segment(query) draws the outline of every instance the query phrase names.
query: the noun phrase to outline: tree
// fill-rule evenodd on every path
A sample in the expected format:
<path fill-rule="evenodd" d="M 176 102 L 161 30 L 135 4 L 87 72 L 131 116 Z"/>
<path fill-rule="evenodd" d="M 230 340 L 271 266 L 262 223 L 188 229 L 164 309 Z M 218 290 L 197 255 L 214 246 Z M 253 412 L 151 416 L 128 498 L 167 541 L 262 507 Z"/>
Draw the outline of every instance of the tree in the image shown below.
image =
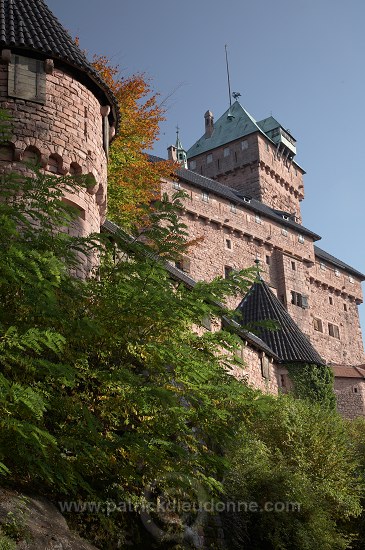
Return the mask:
<path fill-rule="evenodd" d="M 127 77 L 120 77 L 118 69 L 110 65 L 106 57 L 95 57 L 93 65 L 116 96 L 120 110 L 121 120 L 120 129 L 111 147 L 108 169 L 108 217 L 124 228 L 129 228 L 144 219 L 146 207 L 150 208 L 153 200 L 160 196 L 160 186 L 161 178 L 169 178 L 176 169 L 176 165 L 170 161 L 159 161 L 151 162 L 145 151 L 151 150 L 154 143 L 158 138 L 160 122 L 164 120 L 165 111 L 163 105 L 158 103 L 159 95 L 153 92 L 149 80 L 142 74 L 138 74 Z"/>
<path fill-rule="evenodd" d="M 180 476 L 193 476 L 209 491 L 218 491 L 225 466 L 222 449 L 235 434 L 235 426 L 242 418 L 242 405 L 250 394 L 249 390 L 230 376 L 226 369 L 236 360 L 232 352 L 237 344 L 235 335 L 222 331 L 197 334 L 193 329 L 207 316 L 217 319 L 227 311 L 220 303 L 229 292 L 244 292 L 255 274 L 247 270 L 228 280 L 218 279 L 209 284 L 201 283 L 190 289 L 173 281 L 165 267 L 165 259 L 178 252 L 184 240 L 176 209 L 180 204 L 171 205 L 164 199 L 156 204 L 147 226 L 148 246 L 145 231 L 141 242 L 137 235 L 133 240 L 121 231 L 114 235 L 113 242 L 96 235 L 81 240 L 60 231 L 73 221 L 73 212 L 61 199 L 65 189 L 76 191 L 83 181 L 65 177 L 52 177 L 35 171 L 34 176 L 4 175 L 2 183 L 0 254 L 0 300 L 4 307 L 0 311 L 0 452 L 1 472 L 6 483 L 62 501 L 93 500 L 103 504 L 98 513 L 83 514 L 79 525 L 104 548 L 115 548 L 127 528 L 135 530 L 134 537 L 138 539 L 138 523 L 126 514 L 106 515 L 106 501 L 141 503 L 147 486 L 157 479 L 178 472 Z M 103 258 L 98 275 L 81 282 L 72 275 L 80 252 L 90 254 L 93 248 Z"/>
<path fill-rule="evenodd" d="M 288 373 L 293 386 L 293 393 L 296 398 L 303 399 L 307 399 L 312 402 L 321 404 L 321 406 L 334 411 L 336 408 L 336 400 L 333 388 L 334 384 L 334 376 L 330 367 L 326 365 L 321 365 L 293 363 L 287 366 Z"/>
<path fill-rule="evenodd" d="M 347 549 L 355 533 L 348 528 L 349 519 L 358 517 L 361 511 L 360 498 L 363 491 L 362 483 L 358 478 L 359 463 L 353 452 L 352 444 L 343 421 L 337 414 L 309 401 L 295 399 L 291 396 L 283 396 L 266 402 L 266 408 L 256 407 L 249 420 L 244 423 L 232 459 L 232 467 L 227 475 L 225 483 L 229 500 L 244 503 L 257 503 L 257 508 L 246 509 L 243 505 L 241 510 L 226 516 L 226 531 L 229 535 L 229 546 L 232 550 L 248 547 L 253 550 L 311 550 L 318 547 L 322 550 Z"/>

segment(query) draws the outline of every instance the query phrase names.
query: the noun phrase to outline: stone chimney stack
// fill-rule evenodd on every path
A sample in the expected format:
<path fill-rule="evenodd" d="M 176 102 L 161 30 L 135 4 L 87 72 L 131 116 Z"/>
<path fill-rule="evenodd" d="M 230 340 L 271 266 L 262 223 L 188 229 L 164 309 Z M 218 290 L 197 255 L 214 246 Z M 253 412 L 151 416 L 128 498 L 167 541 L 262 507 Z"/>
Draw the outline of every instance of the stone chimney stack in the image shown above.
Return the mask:
<path fill-rule="evenodd" d="M 172 145 L 170 146 L 169 146 L 167 150 L 168 152 L 168 160 L 173 160 L 171 161 L 177 162 L 177 150 L 176 146 Z"/>
<path fill-rule="evenodd" d="M 214 130 L 214 119 L 213 114 L 212 112 L 208 110 L 205 114 L 204 116 L 205 120 L 205 138 L 210 138 Z"/>

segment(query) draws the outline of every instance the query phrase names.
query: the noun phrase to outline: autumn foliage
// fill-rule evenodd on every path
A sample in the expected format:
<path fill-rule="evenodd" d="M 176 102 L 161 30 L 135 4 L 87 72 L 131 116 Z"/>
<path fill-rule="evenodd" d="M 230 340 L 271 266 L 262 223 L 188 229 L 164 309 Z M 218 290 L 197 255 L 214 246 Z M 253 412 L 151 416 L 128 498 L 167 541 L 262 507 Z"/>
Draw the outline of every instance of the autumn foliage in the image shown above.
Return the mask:
<path fill-rule="evenodd" d="M 146 206 L 158 195 L 161 178 L 170 176 L 175 169 L 174 163 L 167 161 L 151 162 L 146 152 L 152 149 L 154 142 L 158 139 L 159 125 L 165 118 L 165 111 L 159 100 L 159 94 L 153 92 L 149 80 L 142 74 L 137 74 L 127 77 L 120 76 L 118 68 L 111 66 L 105 56 L 95 57 L 93 64 L 95 68 L 116 96 L 119 106 L 121 118 L 121 122 L 118 133 L 112 144 L 110 152 L 108 179 L 108 218 L 120 225 L 127 228 L 140 222 Z"/>

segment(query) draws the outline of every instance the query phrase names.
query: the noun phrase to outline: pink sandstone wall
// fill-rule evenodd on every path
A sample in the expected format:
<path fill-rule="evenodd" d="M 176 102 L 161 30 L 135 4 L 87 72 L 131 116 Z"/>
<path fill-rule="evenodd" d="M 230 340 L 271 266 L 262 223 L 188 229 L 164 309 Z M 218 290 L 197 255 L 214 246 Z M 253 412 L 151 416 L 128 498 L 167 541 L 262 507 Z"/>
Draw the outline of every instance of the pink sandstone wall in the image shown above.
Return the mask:
<path fill-rule="evenodd" d="M 8 64 L 2 63 L 0 67 L 0 106 L 8 110 L 13 117 L 14 135 L 11 141 L 13 157 L 10 162 L 14 169 L 20 169 L 19 161 L 38 158 L 43 169 L 47 172 L 63 174 L 90 174 L 91 186 L 87 189 L 82 189 L 75 195 L 66 194 L 66 199 L 77 207 L 80 213 L 71 230 L 76 234 L 85 236 L 93 232 L 100 233 L 100 226 L 104 219 L 106 211 L 107 173 L 107 161 L 103 146 L 103 139 L 101 105 L 93 93 L 66 71 L 55 68 L 53 74 L 46 74 L 46 101 L 45 105 L 29 101 L 7 97 Z M 90 259 L 84 267 L 84 271 L 88 271 L 93 263 Z"/>
<path fill-rule="evenodd" d="M 349 274 L 339 268 L 335 273 L 335 267 L 328 264 L 325 270 L 321 268 L 315 256 L 312 240 L 306 235 L 301 243 L 298 232 L 290 227 L 284 235 L 282 231 L 284 226 L 273 220 L 263 218 L 257 219 L 254 212 L 244 207 L 238 207 L 232 212 L 230 202 L 211 193 L 208 202 L 203 201 L 201 190 L 181 181 L 181 188 L 188 193 L 181 216 L 188 227 L 190 239 L 200 239 L 198 243 L 189 250 L 189 275 L 197 280 L 211 280 L 217 276 L 224 276 L 225 266 L 240 269 L 253 266 L 257 256 L 260 260 L 264 279 L 271 285 L 274 292 L 285 305 L 295 321 L 312 342 L 318 351 L 327 361 L 350 365 L 365 363 L 357 305 L 363 301 L 360 281 L 353 277 L 353 283 L 349 278 Z M 292 304 L 292 291 L 308 296 L 308 309 Z M 329 335 L 328 322 L 339 326 L 340 340 Z M 314 318 L 321 318 L 323 329 L 322 334 L 314 329 Z M 163 190 L 170 194 L 174 191 L 172 182 L 166 180 L 163 184 Z M 230 307 L 236 307 L 241 298 L 229 300 Z M 328 302 L 331 295 L 332 305 Z"/>
<path fill-rule="evenodd" d="M 276 156 L 276 147 L 257 132 L 229 144 L 230 154 L 225 157 L 223 151 L 228 145 L 198 156 L 194 157 L 196 165 L 195 172 L 216 180 L 245 194 L 263 202 L 272 208 L 292 213 L 296 212 L 297 220 L 301 222 L 300 201 L 304 199 L 303 171 L 298 165 L 285 162 L 283 158 Z M 246 149 L 241 148 L 243 141 L 247 143 Z"/>

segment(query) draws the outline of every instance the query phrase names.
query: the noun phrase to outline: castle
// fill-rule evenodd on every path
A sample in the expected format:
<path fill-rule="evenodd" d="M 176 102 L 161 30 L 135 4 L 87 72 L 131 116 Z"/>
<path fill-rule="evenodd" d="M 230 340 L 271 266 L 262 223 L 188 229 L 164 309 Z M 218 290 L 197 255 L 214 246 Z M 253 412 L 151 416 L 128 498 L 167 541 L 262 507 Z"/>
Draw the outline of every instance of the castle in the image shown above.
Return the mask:
<path fill-rule="evenodd" d="M 273 116 L 257 122 L 236 100 L 215 123 L 211 110 L 204 114 L 204 134 L 188 151 L 184 150 L 178 137 L 175 147 L 169 147 L 169 157 L 182 163 L 178 182 L 165 182 L 164 189 L 169 193 L 178 188 L 188 193 L 181 216 L 189 229 L 189 237 L 199 242 L 180 263 L 179 267 L 195 280 L 209 280 L 252 265 L 256 260 L 260 262 L 262 283 L 254 286 L 248 296 L 239 304 L 231 302 L 232 307 L 238 306 L 246 323 L 253 323 L 270 318 L 278 321 L 283 329 L 275 333 L 263 330 L 259 332 L 263 344 L 275 353 L 270 355 L 266 347 L 248 341 L 243 356 L 248 366 L 246 376 L 252 384 L 264 390 L 276 393 L 281 388 L 285 391 L 290 385 L 285 369 L 285 364 L 295 362 L 331 365 L 335 376 L 335 389 L 339 411 L 346 416 L 352 417 L 365 414 L 365 362 L 358 308 L 363 299 L 361 285 L 365 275 L 315 245 L 321 237 L 302 225 L 300 203 L 304 198 L 303 169 L 295 162 L 296 140 Z"/>
<path fill-rule="evenodd" d="M 178 178 L 162 181 L 162 189 L 171 194 L 177 189 L 184 189 L 188 195 L 181 215 L 188 226 L 190 238 L 197 238 L 198 244 L 175 266 L 169 266 L 170 274 L 189 285 L 200 279 L 212 280 L 217 275 L 225 276 L 233 270 L 252 266 L 255 260 L 260 262 L 263 282 L 255 285 L 239 305 L 232 301 L 231 306 L 239 306 L 245 321 L 253 323 L 268 316 L 279 320 L 282 329 L 274 333 L 262 331 L 258 336 L 244 329 L 241 334 L 246 345 L 242 347 L 242 356 L 248 367 L 235 374 L 257 387 L 274 394 L 290 386 L 285 367 L 288 362 L 331 364 L 335 374 L 335 388 L 339 410 L 348 417 L 365 414 L 365 361 L 357 306 L 362 302 L 361 282 L 365 276 L 315 245 L 320 237 L 302 225 L 300 202 L 304 199 L 303 170 L 295 161 L 296 139 L 272 117 L 257 122 L 237 101 L 215 123 L 210 110 L 204 116 L 204 135 L 186 152 L 178 139 L 169 156 L 181 162 Z M 0 106 L 11 112 L 14 127 L 13 138 L 0 148 L 0 162 L 3 169 L 24 170 L 24 161 L 37 160 L 44 171 L 55 174 L 83 174 L 88 176 L 89 187 L 75 195 L 66 195 L 64 200 L 77 208 L 78 216 L 72 230 L 79 235 L 113 228 L 106 220 L 108 148 L 119 124 L 117 102 L 107 85 L 103 82 L 77 46 L 42 0 L 1 0 L 0 5 Z M 93 266 L 89 258 L 77 274 L 84 277 Z"/>

